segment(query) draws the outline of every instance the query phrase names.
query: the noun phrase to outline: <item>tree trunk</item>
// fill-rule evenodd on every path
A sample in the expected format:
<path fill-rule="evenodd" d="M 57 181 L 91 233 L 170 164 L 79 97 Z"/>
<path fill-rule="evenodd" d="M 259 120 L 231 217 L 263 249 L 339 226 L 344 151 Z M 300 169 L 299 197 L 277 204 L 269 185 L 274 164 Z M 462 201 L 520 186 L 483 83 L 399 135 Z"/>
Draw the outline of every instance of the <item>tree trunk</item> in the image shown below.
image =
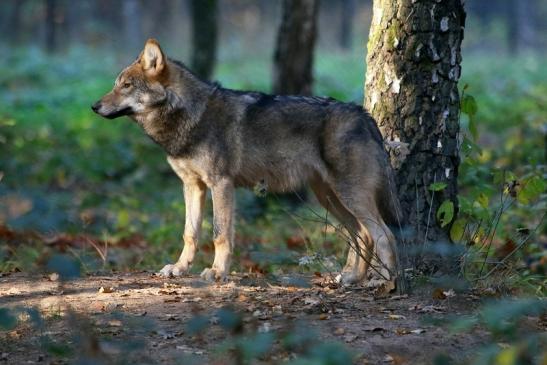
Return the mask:
<path fill-rule="evenodd" d="M 341 6 L 340 34 L 339 35 L 340 44 L 341 48 L 347 50 L 351 48 L 353 40 L 353 21 L 355 10 L 355 0 L 343 0 Z"/>
<path fill-rule="evenodd" d="M 277 37 L 277 43 L 274 57 L 273 90 L 275 94 L 291 94 L 310 95 L 312 91 L 313 76 L 312 78 L 313 53 L 316 37 L 316 21 L 318 10 L 318 0 L 284 0 L 282 20 Z"/>
<path fill-rule="evenodd" d="M 142 34 L 142 30 L 141 25 L 142 17 L 140 4 L 138 0 L 123 0 L 122 11 L 124 30 L 125 46 L 130 54 L 138 54 L 143 45 L 145 40 Z"/>
<path fill-rule="evenodd" d="M 46 50 L 51 53 L 55 52 L 57 48 L 57 33 L 56 14 L 57 0 L 46 0 L 45 27 L 45 40 Z"/>
<path fill-rule="evenodd" d="M 12 6 L 11 11 L 7 12 L 8 14 L 8 19 L 3 19 L 5 26 L 3 27 L 5 35 L 8 35 L 8 40 L 11 44 L 18 45 L 22 38 L 21 35 L 21 18 L 23 6 L 25 4 L 25 0 L 21 0 L 15 2 Z"/>
<path fill-rule="evenodd" d="M 373 15 L 368 44 L 365 106 L 378 123 L 387 145 L 395 172 L 399 198 L 407 221 L 413 229 L 409 239 L 416 243 L 448 241 L 447 226 L 443 229 L 437 217 L 438 207 L 446 200 L 452 202 L 455 212 L 457 208 L 457 179 L 459 159 L 458 144 L 459 122 L 459 95 L 457 84 L 461 71 L 461 45 L 465 20 L 465 13 L 462 0 L 373 0 Z M 444 183 L 447 187 L 435 193 L 429 189 L 432 183 Z"/>
<path fill-rule="evenodd" d="M 213 73 L 214 67 L 216 60 L 217 36 L 217 22 L 218 8 L 216 0 L 190 0 L 192 19 L 192 45 L 193 49 L 192 54 L 191 69 L 200 77 L 206 79 L 210 79 Z"/>
<path fill-rule="evenodd" d="M 507 9 L 507 36 L 509 53 L 516 54 L 532 49 L 535 44 L 535 18 L 534 10 L 539 8 L 534 0 L 510 0 Z"/>

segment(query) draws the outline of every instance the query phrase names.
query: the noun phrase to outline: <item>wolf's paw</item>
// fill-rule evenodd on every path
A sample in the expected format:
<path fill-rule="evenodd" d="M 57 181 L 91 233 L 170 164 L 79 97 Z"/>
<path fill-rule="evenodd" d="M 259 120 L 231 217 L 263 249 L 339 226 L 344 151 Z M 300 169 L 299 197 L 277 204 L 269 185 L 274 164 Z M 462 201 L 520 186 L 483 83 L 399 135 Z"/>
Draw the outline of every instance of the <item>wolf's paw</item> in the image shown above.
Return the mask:
<path fill-rule="evenodd" d="M 373 289 L 375 292 L 380 293 L 387 294 L 393 292 L 396 288 L 396 280 L 392 279 L 392 280 L 381 278 L 376 277 L 369 279 L 365 284 L 366 288 Z"/>
<path fill-rule="evenodd" d="M 359 283 L 362 279 L 358 277 L 355 273 L 347 271 L 348 272 L 342 272 L 338 275 L 336 277 L 336 282 L 340 283 L 341 285 L 348 286 L 353 285 Z"/>
<path fill-rule="evenodd" d="M 387 280 L 382 278 L 376 277 L 374 277 L 366 281 L 365 286 L 369 288 L 376 288 L 380 287 L 384 285 L 389 281 Z"/>
<path fill-rule="evenodd" d="M 184 274 L 188 271 L 188 265 L 185 265 L 177 263 L 175 264 L 170 264 L 166 265 L 162 268 L 158 274 L 158 275 L 166 277 L 176 276 L 180 276 Z"/>
<path fill-rule="evenodd" d="M 226 273 L 214 268 L 207 268 L 205 269 L 204 269 L 200 276 L 204 279 L 208 281 L 225 281 L 226 279 Z"/>

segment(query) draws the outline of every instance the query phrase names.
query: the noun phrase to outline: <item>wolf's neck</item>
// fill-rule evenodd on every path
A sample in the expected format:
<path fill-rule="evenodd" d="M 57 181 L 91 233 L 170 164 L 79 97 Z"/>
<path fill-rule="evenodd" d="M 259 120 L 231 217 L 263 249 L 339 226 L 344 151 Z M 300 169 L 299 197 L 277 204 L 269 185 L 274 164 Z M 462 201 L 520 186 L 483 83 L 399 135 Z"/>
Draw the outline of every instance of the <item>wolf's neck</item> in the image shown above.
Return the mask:
<path fill-rule="evenodd" d="M 170 90 L 172 94 L 168 95 L 169 109 L 178 113 L 182 112 L 188 120 L 184 120 L 188 124 L 193 125 L 197 124 L 206 108 L 210 96 L 215 88 L 206 82 L 201 80 L 180 63 L 173 63 L 172 68 L 174 73 Z"/>
<path fill-rule="evenodd" d="M 162 107 L 146 115 L 143 119 L 138 121 L 152 140 L 161 146 L 170 155 L 175 156 L 179 156 L 189 152 L 188 147 L 190 144 L 193 132 L 197 128 L 203 114 L 207 108 L 208 101 L 211 95 L 214 91 L 214 87 L 207 83 L 201 80 L 184 67 L 182 65 L 172 64 L 173 73 L 171 81 L 171 86 L 167 88 L 167 97 L 166 104 Z"/>

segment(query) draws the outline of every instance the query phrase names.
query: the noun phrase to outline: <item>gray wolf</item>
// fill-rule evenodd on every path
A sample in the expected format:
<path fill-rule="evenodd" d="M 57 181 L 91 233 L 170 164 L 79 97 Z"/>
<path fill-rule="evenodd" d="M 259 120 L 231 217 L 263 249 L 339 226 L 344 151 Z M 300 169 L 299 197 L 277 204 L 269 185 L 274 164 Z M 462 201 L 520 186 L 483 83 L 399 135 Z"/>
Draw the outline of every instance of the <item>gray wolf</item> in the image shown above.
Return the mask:
<path fill-rule="evenodd" d="M 119 74 L 112 90 L 91 107 L 95 112 L 106 118 L 127 116 L 140 125 L 148 136 L 166 151 L 168 163 L 183 182 L 186 211 L 182 253 L 176 263 L 167 265 L 159 272 L 164 276 L 178 276 L 189 270 L 197 250 L 207 189 L 211 189 L 214 215 L 214 240 L 215 254 L 212 266 L 200 274 L 208 280 L 223 280 L 229 271 L 234 245 L 234 191 L 237 186 L 251 188 L 259 185 L 271 192 L 288 192 L 307 186 L 314 192 L 319 202 L 343 224 L 349 236 L 350 247 L 345 266 L 338 278 L 344 283 L 351 284 L 364 280 L 373 257 L 382 264 L 381 272 L 384 279 L 395 280 L 395 239 L 387 224 L 394 224 L 400 211 L 394 191 L 392 174 L 380 132 L 375 122 L 361 107 L 327 98 L 295 96 L 277 96 L 254 92 L 234 91 L 199 79 L 181 63 L 167 58 L 156 40 L 150 39 L 137 59 Z"/>

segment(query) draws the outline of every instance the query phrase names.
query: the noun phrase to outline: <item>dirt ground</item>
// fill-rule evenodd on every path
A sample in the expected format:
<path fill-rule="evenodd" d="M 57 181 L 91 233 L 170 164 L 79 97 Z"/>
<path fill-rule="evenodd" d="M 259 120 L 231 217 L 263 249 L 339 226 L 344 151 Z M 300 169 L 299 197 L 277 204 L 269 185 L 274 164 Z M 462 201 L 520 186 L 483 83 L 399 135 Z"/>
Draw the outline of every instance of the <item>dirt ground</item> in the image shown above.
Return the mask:
<path fill-rule="evenodd" d="M 62 283 L 54 276 L 36 276 L 20 273 L 0 276 L 0 308 L 33 307 L 39 310 L 43 322 L 36 324 L 25 314 L 19 315 L 19 326 L 9 331 L 0 332 L 0 364 L 50 363 L 55 364 L 73 363 L 77 359 L 86 364 L 105 363 L 225 364 L 235 363 L 228 350 L 222 350 L 222 344 L 236 336 L 256 337 L 259 333 L 284 333 L 290 330 L 311 335 L 310 346 L 321 346 L 335 340 L 350 351 L 355 364 L 431 364 L 436 354 L 443 353 L 457 360 L 472 355 L 474 349 L 486 340 L 486 333 L 477 328 L 473 333 L 451 334 L 445 328 L 426 321 L 429 316 L 444 322 L 449 316 L 471 313 L 478 303 L 478 298 L 472 295 L 447 293 L 444 299 L 434 299 L 430 289 L 403 296 L 398 295 L 376 298 L 364 288 L 339 288 L 320 284 L 326 280 L 318 276 L 297 278 L 299 283 L 308 282 L 308 287 L 294 287 L 295 278 L 281 277 L 274 281 L 254 276 L 243 275 L 231 276 L 227 284 L 208 283 L 195 276 L 176 278 L 161 278 L 145 272 L 86 277 Z M 241 315 L 242 326 L 230 334 L 219 325 L 218 309 L 228 306 Z M 251 363 L 275 364 L 295 358 L 295 354 L 274 344 L 274 349 Z"/>

